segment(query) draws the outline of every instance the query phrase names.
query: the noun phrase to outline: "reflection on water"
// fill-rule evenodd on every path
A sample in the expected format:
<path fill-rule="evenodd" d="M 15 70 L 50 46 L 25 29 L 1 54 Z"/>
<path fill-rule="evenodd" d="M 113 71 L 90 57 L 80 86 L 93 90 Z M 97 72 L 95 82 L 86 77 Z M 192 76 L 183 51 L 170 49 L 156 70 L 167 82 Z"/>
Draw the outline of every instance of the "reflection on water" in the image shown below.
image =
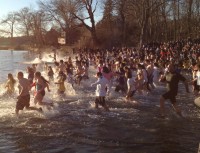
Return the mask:
<path fill-rule="evenodd" d="M 28 52 L 26 51 L 0 51 L 0 73 L 1 71 L 0 76 L 0 82 L 1 82 L 6 79 L 7 76 L 6 75 L 7 73 L 16 72 L 20 67 L 20 69 L 25 68 L 25 65 L 22 65 L 17 62 L 21 62 L 21 61 L 25 60 L 24 57 Z"/>
<path fill-rule="evenodd" d="M 141 103 L 137 106 L 132 103 L 124 103 L 123 97 L 119 94 L 113 93 L 107 102 L 111 108 L 111 112 L 98 111 L 93 108 L 94 96 L 94 89 L 89 86 L 96 79 L 91 77 L 88 81 L 84 83 L 82 88 L 75 86 L 76 92 L 67 84 L 67 96 L 64 101 L 55 96 L 56 88 L 51 86 L 51 93 L 47 93 L 46 101 L 54 101 L 56 107 L 49 111 L 45 110 L 43 114 L 25 111 L 21 114 L 19 118 L 15 117 L 14 113 L 16 98 L 0 98 L 0 152 L 17 152 L 21 153 L 36 152 L 58 153 L 75 152 L 96 152 L 109 153 L 113 152 L 120 153 L 124 152 L 153 153 L 190 153 L 197 152 L 200 139 L 199 133 L 200 129 L 199 109 L 193 105 L 193 94 L 185 94 L 182 85 L 178 97 L 178 101 L 182 107 L 185 118 L 180 118 L 173 112 L 169 103 L 166 103 L 168 115 L 167 113 L 168 118 L 164 120 L 158 117 L 159 111 L 159 95 L 164 92 L 165 88 L 160 86 L 150 94 L 146 96 L 135 95 L 135 100 Z M 6 61 L 16 62 L 22 60 L 23 54 L 13 52 L 13 56 L 2 61 L 5 65 L 0 67 L 1 75 L 1 82 L 6 76 L 4 68 L 16 72 L 15 67 L 18 70 L 24 70 L 24 65 L 15 65 L 6 67 Z M 92 68 L 90 73 L 95 73 Z M 0 89 L 4 90 L 2 84 Z"/>

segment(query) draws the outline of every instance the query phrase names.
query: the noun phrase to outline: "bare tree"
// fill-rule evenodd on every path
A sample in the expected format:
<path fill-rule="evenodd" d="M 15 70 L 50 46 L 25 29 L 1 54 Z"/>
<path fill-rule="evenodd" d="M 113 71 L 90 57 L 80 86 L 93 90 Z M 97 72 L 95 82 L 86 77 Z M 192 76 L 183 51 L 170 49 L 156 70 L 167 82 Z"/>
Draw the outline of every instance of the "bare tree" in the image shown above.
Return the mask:
<path fill-rule="evenodd" d="M 117 0 L 115 4 L 116 6 L 117 12 L 119 16 L 121 22 L 122 30 L 121 29 L 122 33 L 122 44 L 124 45 L 126 41 L 126 31 L 127 25 L 126 27 L 127 20 L 126 22 L 127 18 L 127 14 L 126 16 L 127 11 L 127 7 L 128 1 L 126 0 L 118 0 L 118 2 Z"/>
<path fill-rule="evenodd" d="M 56 0 L 58 1 L 52 0 L 47 1 L 41 0 L 39 2 L 40 9 L 44 11 L 46 15 L 49 19 L 49 22 L 51 22 L 55 23 L 61 27 L 59 28 L 63 30 L 62 31 L 66 33 L 65 35 L 66 39 L 67 42 L 71 40 L 72 39 L 71 36 L 74 31 L 76 31 L 77 26 L 76 19 L 75 19 L 73 14 L 77 14 L 73 11 L 76 11 L 75 6 L 75 2 L 72 0 Z"/>
<path fill-rule="evenodd" d="M 41 46 L 45 44 L 44 34 L 46 33 L 48 25 L 47 26 L 48 21 L 46 21 L 46 17 L 44 12 L 40 10 L 36 11 L 31 12 L 31 21 L 30 26 L 31 32 L 34 38 L 35 44 L 39 46 Z"/>
<path fill-rule="evenodd" d="M 92 39 L 94 44 L 97 45 L 99 43 L 96 31 L 96 25 L 95 18 L 94 14 L 97 8 L 98 0 L 96 0 L 96 2 L 93 0 L 75 0 L 75 9 L 77 10 L 72 12 L 72 13 L 76 19 L 78 19 L 85 28 L 91 33 Z M 91 26 L 86 23 L 86 19 L 87 21 L 89 18 L 91 25 Z M 88 15 L 86 17 L 83 15 L 84 13 Z"/>
<path fill-rule="evenodd" d="M 4 28 L 5 29 L 0 30 L 5 33 L 9 33 L 12 40 L 14 33 L 14 25 L 16 22 L 16 13 L 14 12 L 10 12 L 1 22 L 1 24 L 5 25 Z"/>
<path fill-rule="evenodd" d="M 188 33 L 190 36 L 192 27 L 191 25 L 193 24 L 191 24 L 192 20 L 192 12 L 193 0 L 187 0 L 187 13 L 188 11 L 187 16 L 187 20 L 188 24 L 187 22 L 188 29 Z"/>
<path fill-rule="evenodd" d="M 24 8 L 23 8 L 18 12 L 16 12 L 16 18 L 18 26 L 18 29 L 21 34 L 25 34 L 28 38 L 29 37 L 31 32 L 32 12 L 30 8 L 26 7 Z"/>

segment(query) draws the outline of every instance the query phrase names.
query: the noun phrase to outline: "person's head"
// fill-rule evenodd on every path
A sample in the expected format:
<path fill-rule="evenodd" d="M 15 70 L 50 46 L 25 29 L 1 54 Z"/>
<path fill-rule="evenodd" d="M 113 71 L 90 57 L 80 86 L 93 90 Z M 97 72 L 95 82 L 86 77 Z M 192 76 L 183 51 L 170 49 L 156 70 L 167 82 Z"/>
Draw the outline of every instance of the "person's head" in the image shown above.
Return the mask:
<path fill-rule="evenodd" d="M 59 71 L 59 76 L 63 76 L 64 74 L 64 72 L 63 71 Z"/>
<path fill-rule="evenodd" d="M 168 72 L 172 72 L 171 73 L 175 72 L 175 68 L 174 64 L 170 64 L 166 67 L 168 68 Z"/>
<path fill-rule="evenodd" d="M 137 68 L 140 69 L 142 69 L 142 65 L 139 63 L 138 65 L 137 63 Z"/>
<path fill-rule="evenodd" d="M 28 73 L 32 73 L 33 71 L 34 70 L 30 67 L 27 67 L 27 71 Z"/>
<path fill-rule="evenodd" d="M 29 66 L 27 67 L 26 68 L 27 73 L 30 68 L 30 66 Z"/>
<path fill-rule="evenodd" d="M 130 71 L 130 68 L 127 66 L 124 67 L 125 72 Z"/>
<path fill-rule="evenodd" d="M 54 62 L 55 67 L 56 66 L 59 66 L 59 63 L 58 62 Z"/>
<path fill-rule="evenodd" d="M 154 63 L 155 68 L 156 67 L 159 67 L 158 63 Z"/>
<path fill-rule="evenodd" d="M 199 71 L 200 69 L 200 64 L 196 64 L 198 65 L 196 66 Z"/>
<path fill-rule="evenodd" d="M 125 73 L 125 77 L 128 78 L 132 78 L 132 74 L 131 71 L 126 71 Z"/>
<path fill-rule="evenodd" d="M 48 66 L 48 70 L 52 70 L 52 67 L 50 66 Z"/>
<path fill-rule="evenodd" d="M 35 72 L 34 76 L 36 80 L 37 79 L 41 77 L 41 73 L 39 72 Z"/>
<path fill-rule="evenodd" d="M 96 77 L 99 77 L 97 78 L 102 77 L 102 73 L 101 72 L 97 72 Z"/>
<path fill-rule="evenodd" d="M 18 72 L 17 76 L 18 80 L 22 79 L 24 76 L 23 72 Z"/>
<path fill-rule="evenodd" d="M 8 79 L 12 80 L 13 78 L 13 76 L 10 72 L 8 75 Z"/>
<path fill-rule="evenodd" d="M 109 73 L 111 71 L 107 68 L 109 67 L 104 66 L 103 69 L 104 74 L 105 73 Z"/>
<path fill-rule="evenodd" d="M 103 66 L 101 65 L 103 65 L 103 60 L 99 60 L 99 65 Z"/>

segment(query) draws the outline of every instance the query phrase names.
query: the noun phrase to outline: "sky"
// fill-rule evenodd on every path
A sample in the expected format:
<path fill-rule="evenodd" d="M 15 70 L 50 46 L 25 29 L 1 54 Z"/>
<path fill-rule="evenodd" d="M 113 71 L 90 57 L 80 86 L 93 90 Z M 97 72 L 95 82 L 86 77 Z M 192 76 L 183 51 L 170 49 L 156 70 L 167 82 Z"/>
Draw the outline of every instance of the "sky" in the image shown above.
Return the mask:
<path fill-rule="evenodd" d="M 2 17 L 7 15 L 9 12 L 18 11 L 23 8 L 26 7 L 30 7 L 30 6 L 34 9 L 35 7 L 36 9 L 38 5 L 37 4 L 38 0 L 0 0 L 0 18 L 2 18 Z M 100 14 L 101 14 L 97 9 L 97 13 L 95 13 L 95 18 L 96 16 L 97 20 L 102 17 L 101 16 Z"/>
<path fill-rule="evenodd" d="M 37 8 L 37 1 L 39 0 L 0 0 L 0 18 L 2 18 L 2 17 L 7 15 L 10 12 L 17 11 L 25 7 L 29 7 L 31 6 L 33 8 Z"/>
<path fill-rule="evenodd" d="M 26 7 L 31 7 L 33 10 L 38 8 L 38 4 L 36 3 L 40 0 L 0 0 L 0 20 L 4 18 L 6 18 L 6 17 L 9 12 L 13 12 L 18 11 L 23 8 Z M 102 16 L 100 11 L 97 9 L 95 13 L 95 20 L 98 21 L 100 20 Z M 89 20 L 86 20 L 86 22 L 89 26 L 91 24 Z M 96 4 L 96 0 L 94 0 L 94 4 Z M 14 35 L 16 34 L 15 32 Z"/>

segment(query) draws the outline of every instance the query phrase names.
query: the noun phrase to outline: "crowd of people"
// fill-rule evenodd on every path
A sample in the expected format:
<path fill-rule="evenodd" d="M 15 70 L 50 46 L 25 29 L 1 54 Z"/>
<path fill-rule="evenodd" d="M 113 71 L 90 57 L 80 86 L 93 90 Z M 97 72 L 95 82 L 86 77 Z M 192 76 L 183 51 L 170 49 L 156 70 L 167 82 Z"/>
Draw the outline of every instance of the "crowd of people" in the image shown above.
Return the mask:
<path fill-rule="evenodd" d="M 142 95 L 144 92 L 149 93 L 153 90 L 162 82 L 167 82 L 167 91 L 160 97 L 160 108 L 161 116 L 165 117 L 164 101 L 169 99 L 173 107 L 177 114 L 181 115 L 181 110 L 177 107 L 176 97 L 178 90 L 178 85 L 179 81 L 183 81 L 187 92 L 189 92 L 188 85 L 192 84 L 194 94 L 198 95 L 200 88 L 200 39 L 193 40 L 189 38 L 189 39 L 180 41 L 164 43 L 149 43 L 145 45 L 140 49 L 127 47 L 107 49 L 86 49 L 88 48 L 79 49 L 74 56 L 67 59 L 56 60 L 56 56 L 54 56 L 54 64 L 50 66 L 49 64 L 45 63 L 44 66 L 44 70 L 48 78 L 44 78 L 37 69 L 35 64 L 27 68 L 28 77 L 24 78 L 23 72 L 18 72 L 17 76 L 19 84 L 18 86 L 19 92 L 18 100 L 16 106 L 16 114 L 25 107 L 32 110 L 42 111 L 42 108 L 30 107 L 30 91 L 33 86 L 35 89 L 34 104 L 47 105 L 43 100 L 46 88 L 50 92 L 50 82 L 57 85 L 58 90 L 57 93 L 61 95 L 65 93 L 67 87 L 65 83 L 66 82 L 73 87 L 75 86 L 81 86 L 83 81 L 85 82 L 93 76 L 88 72 L 92 66 L 96 69 L 96 75 L 97 81 L 91 84 L 91 87 L 96 86 L 96 91 L 95 108 L 99 108 L 99 104 L 107 111 L 109 111 L 109 107 L 106 102 L 106 96 L 109 96 L 112 90 L 120 94 L 124 95 L 126 102 L 134 100 L 134 95 L 138 94 Z M 8 74 L 8 80 L 6 84 L 8 94 L 14 93 L 14 85 L 16 81 L 11 74 Z M 187 80 L 184 76 L 186 74 L 191 74 L 191 79 Z M 51 108 L 54 104 L 48 104 Z"/>

